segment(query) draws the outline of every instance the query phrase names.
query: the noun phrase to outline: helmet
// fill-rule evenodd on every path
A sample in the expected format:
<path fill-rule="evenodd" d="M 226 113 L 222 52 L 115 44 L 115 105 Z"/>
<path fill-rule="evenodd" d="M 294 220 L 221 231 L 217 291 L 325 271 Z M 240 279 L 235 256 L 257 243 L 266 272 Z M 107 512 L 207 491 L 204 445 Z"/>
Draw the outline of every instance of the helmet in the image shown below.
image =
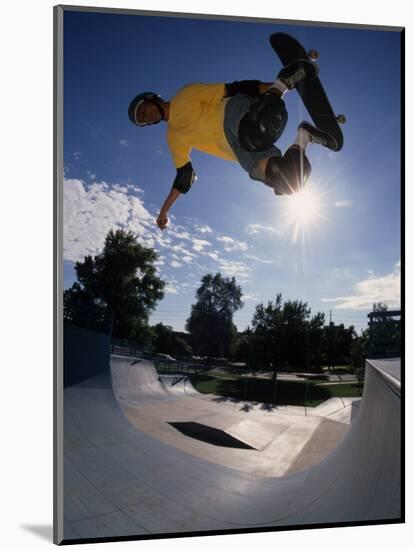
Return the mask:
<path fill-rule="evenodd" d="M 162 120 L 164 116 L 164 113 L 161 107 L 162 99 L 159 95 L 153 92 L 144 92 L 137 95 L 131 102 L 128 108 L 128 114 L 129 118 L 135 125 L 140 126 L 144 126 L 149 125 L 155 123 L 138 123 L 136 120 L 136 114 L 138 106 L 142 104 L 145 101 L 149 101 L 156 105 L 160 112 Z"/>

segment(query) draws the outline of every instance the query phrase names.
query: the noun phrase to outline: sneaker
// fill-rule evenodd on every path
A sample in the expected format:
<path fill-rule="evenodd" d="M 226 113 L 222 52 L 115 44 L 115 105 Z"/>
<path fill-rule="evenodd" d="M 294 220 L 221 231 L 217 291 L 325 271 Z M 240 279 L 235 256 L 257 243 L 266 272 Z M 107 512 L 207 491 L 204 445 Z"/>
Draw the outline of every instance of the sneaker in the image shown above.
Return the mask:
<path fill-rule="evenodd" d="M 300 59 L 289 64 L 282 68 L 277 77 L 278 79 L 282 81 L 287 88 L 291 90 L 300 82 L 306 78 L 313 78 L 318 75 L 319 69 L 316 63 L 312 61 L 303 59 Z"/>
<path fill-rule="evenodd" d="M 302 129 L 308 132 L 310 139 L 310 143 L 315 143 L 336 151 L 338 145 L 335 139 L 328 133 L 320 129 L 305 121 L 302 121 L 298 127 L 298 129 Z"/>

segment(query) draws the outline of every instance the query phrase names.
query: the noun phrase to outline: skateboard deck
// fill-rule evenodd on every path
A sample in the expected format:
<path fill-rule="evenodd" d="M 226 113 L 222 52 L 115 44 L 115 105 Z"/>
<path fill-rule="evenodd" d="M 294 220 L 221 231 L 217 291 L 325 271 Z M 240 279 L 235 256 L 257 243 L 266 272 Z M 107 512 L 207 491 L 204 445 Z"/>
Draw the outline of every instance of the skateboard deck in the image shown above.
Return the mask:
<path fill-rule="evenodd" d="M 297 84 L 296 88 L 308 112 L 316 127 L 330 134 L 338 144 L 333 150 L 340 151 L 343 145 L 343 135 L 338 122 L 345 122 L 345 117 L 341 115 L 336 116 L 333 111 L 323 86 L 318 76 L 312 79 L 305 79 Z M 270 36 L 270 42 L 272 47 L 277 54 L 284 66 L 299 59 L 315 59 L 319 56 L 315 50 L 308 52 L 303 47 L 296 39 L 289 35 L 284 33 L 275 33 Z"/>

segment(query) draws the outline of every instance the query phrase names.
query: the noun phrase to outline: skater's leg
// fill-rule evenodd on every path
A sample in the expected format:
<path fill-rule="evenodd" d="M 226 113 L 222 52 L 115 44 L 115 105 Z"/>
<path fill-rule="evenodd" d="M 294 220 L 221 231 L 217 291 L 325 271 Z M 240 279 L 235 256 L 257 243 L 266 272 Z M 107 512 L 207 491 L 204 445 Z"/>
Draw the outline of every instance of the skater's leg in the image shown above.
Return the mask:
<path fill-rule="evenodd" d="M 306 78 L 314 78 L 319 72 L 318 66 L 313 61 L 307 60 L 297 60 L 284 67 L 279 73 L 275 82 L 270 86 L 268 91 L 272 91 L 279 94 L 282 98 L 288 90 L 292 90 L 297 84 Z"/>
<path fill-rule="evenodd" d="M 265 151 L 271 148 L 276 141 L 280 138 L 287 122 L 288 116 L 283 99 L 285 93 L 306 78 L 314 78 L 318 72 L 318 67 L 314 62 L 307 60 L 298 60 L 282 68 L 275 82 L 268 87 L 261 95 L 252 102 L 249 109 L 242 118 L 239 125 L 239 140 L 243 148 L 247 151 L 252 152 Z M 267 85 L 258 88 L 263 91 Z"/>
<path fill-rule="evenodd" d="M 286 125 L 288 118 L 288 114 L 284 102 L 279 94 L 270 92 L 266 92 L 253 101 L 244 115 L 241 119 L 238 128 L 238 136 L 239 142 L 244 149 L 249 152 L 259 152 L 269 150 L 280 137 Z"/>
<path fill-rule="evenodd" d="M 295 143 L 301 146 L 305 149 L 309 143 L 314 143 L 319 144 L 327 148 L 332 149 L 337 149 L 337 142 L 331 135 L 324 131 L 317 128 L 311 124 L 305 121 L 304 121 L 299 124 L 297 139 Z"/>
<path fill-rule="evenodd" d="M 283 157 L 273 156 L 268 159 L 262 159 L 255 167 L 253 171 L 254 179 L 262 181 L 267 185 L 273 188 L 277 195 L 291 194 L 300 191 L 304 186 L 311 173 L 311 165 L 306 155 L 307 147 L 311 144 L 319 144 L 333 150 L 336 146 L 336 141 L 330 135 L 307 122 L 303 121 L 299 126 L 297 136 L 292 146 L 288 149 Z"/>
<path fill-rule="evenodd" d="M 275 194 L 280 195 L 289 195 L 300 191 L 305 185 L 311 173 L 311 165 L 302 146 L 294 143 L 286 152 L 283 157 L 270 157 L 263 166 L 264 171 L 263 176 L 263 180 L 265 184 L 274 189 Z"/>

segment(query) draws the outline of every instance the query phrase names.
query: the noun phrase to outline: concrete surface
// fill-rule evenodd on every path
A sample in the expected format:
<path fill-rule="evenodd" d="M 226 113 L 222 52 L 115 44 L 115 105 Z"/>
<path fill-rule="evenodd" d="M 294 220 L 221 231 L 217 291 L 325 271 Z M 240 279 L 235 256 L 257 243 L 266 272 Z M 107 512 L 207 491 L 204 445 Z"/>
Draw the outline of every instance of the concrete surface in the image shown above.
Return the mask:
<path fill-rule="evenodd" d="M 123 412 L 124 407 L 137 413 L 137 409 L 152 407 L 154 414 L 158 407 L 171 407 L 174 402 L 184 402 L 189 398 L 176 397 L 161 383 L 155 385 L 152 375 L 145 382 L 147 393 L 140 384 L 138 393 L 133 389 L 139 369 L 114 368 L 112 381 L 103 374 L 64 391 L 65 447 L 65 494 L 64 509 L 65 525 L 63 537 L 67 539 L 153 535 L 253 528 L 378 520 L 400 519 L 401 492 L 400 451 L 401 409 L 399 372 L 399 360 L 385 365 L 373 361 L 367 365 L 364 393 L 357 416 L 341 442 L 323 460 L 303 470 L 301 463 L 302 456 L 313 454 L 319 446 L 310 437 L 294 460 L 288 461 L 293 471 L 278 477 L 264 477 L 197 457 L 136 427 Z M 319 417 L 306 417 L 316 424 L 315 432 L 324 429 Z M 210 407 L 215 404 L 208 399 L 193 397 L 202 406 Z M 175 411 L 186 413 L 186 402 Z M 325 417 L 324 422 L 338 424 Z M 118 400 L 114 397 L 113 388 L 118 394 Z M 139 394 L 144 404 L 138 403 Z M 151 414 L 146 419 L 150 425 Z M 243 451 L 254 454 L 259 451 Z M 273 427 L 279 423 L 271 421 Z"/>

